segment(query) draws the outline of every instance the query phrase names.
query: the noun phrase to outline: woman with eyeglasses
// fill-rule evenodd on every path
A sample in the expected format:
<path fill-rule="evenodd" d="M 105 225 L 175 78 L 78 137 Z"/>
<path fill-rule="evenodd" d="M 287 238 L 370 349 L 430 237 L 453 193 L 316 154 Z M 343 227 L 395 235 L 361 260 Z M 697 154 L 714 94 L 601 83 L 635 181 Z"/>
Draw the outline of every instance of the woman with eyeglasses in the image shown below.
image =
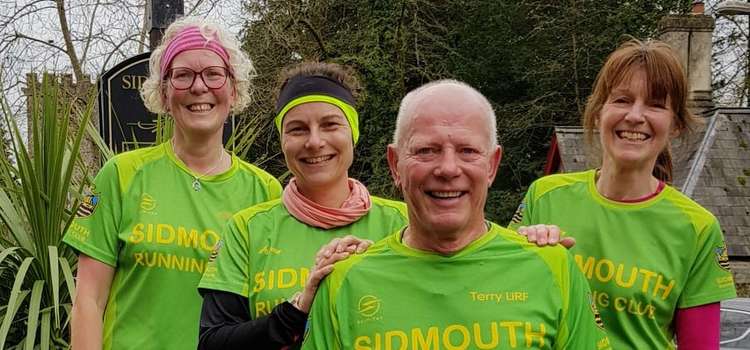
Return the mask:
<path fill-rule="evenodd" d="M 167 29 L 162 43 L 150 56 L 150 75 L 142 88 L 142 96 L 147 107 L 154 113 L 167 113 L 174 119 L 174 134 L 169 141 L 159 145 L 119 154 L 105 164 L 95 179 L 95 185 L 64 238 L 65 242 L 80 252 L 77 274 L 77 287 L 71 323 L 73 349 L 196 349 L 201 300 L 196 288 L 212 251 L 219 241 L 225 223 L 235 211 L 281 196 L 281 185 L 271 175 L 226 151 L 222 144 L 223 126 L 230 112 L 237 112 L 248 104 L 252 63 L 240 49 L 238 41 L 216 24 L 197 18 L 185 18 L 175 22 Z"/>

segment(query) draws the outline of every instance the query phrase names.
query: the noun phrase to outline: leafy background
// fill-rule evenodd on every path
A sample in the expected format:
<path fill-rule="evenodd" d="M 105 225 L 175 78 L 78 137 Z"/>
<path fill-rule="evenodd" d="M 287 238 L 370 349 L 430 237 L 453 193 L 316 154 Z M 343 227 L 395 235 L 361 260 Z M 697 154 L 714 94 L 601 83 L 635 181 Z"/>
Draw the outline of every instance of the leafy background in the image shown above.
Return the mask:
<path fill-rule="evenodd" d="M 658 20 L 667 14 L 686 13 L 692 1 L 659 0 L 653 1 L 480 1 L 458 0 L 435 1 L 417 0 L 348 1 L 326 0 L 307 2 L 269 0 L 245 4 L 250 19 L 242 32 L 244 47 L 253 59 L 260 74 L 255 83 L 256 101 L 244 117 L 260 123 L 265 130 L 251 147 L 243 150 L 249 161 L 264 159 L 263 167 L 279 177 L 286 171 L 279 149 L 277 135 L 271 124 L 276 77 L 284 65 L 306 60 L 327 60 L 352 66 L 358 71 L 364 87 L 360 108 L 362 134 L 350 175 L 364 182 L 373 194 L 399 198 L 391 183 L 384 154 L 392 132 L 400 98 L 407 92 L 426 82 L 441 78 L 454 78 L 467 82 L 485 94 L 493 104 L 498 118 L 499 138 L 505 149 L 499 175 L 491 189 L 486 210 L 489 218 L 500 223 L 507 222 L 530 182 L 541 175 L 554 125 L 577 125 L 595 77 L 606 55 L 630 36 L 641 38 L 656 37 Z"/>

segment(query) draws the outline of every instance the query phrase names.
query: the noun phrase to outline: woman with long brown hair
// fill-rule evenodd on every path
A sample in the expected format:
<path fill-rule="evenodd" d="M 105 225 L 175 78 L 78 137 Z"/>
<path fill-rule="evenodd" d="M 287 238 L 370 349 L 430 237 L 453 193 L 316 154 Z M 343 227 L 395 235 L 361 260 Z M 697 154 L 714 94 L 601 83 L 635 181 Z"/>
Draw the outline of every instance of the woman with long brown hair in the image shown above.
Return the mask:
<path fill-rule="evenodd" d="M 675 334 L 679 349 L 719 349 L 719 301 L 734 297 L 736 293 L 728 264 L 727 250 L 718 221 L 711 213 L 669 185 L 672 167 L 669 146 L 672 139 L 690 131 L 696 120 L 687 107 L 687 79 L 676 55 L 668 45 L 660 42 L 631 40 L 623 44 L 609 56 L 599 74 L 586 107 L 583 123 L 587 140 L 601 149 L 601 164 L 599 168 L 578 173 L 550 175 L 532 183 L 511 225 L 540 245 L 559 242 L 560 229 L 566 233 L 565 241 L 586 276 L 593 292 L 592 301 L 599 309 L 614 349 L 673 349 Z"/>

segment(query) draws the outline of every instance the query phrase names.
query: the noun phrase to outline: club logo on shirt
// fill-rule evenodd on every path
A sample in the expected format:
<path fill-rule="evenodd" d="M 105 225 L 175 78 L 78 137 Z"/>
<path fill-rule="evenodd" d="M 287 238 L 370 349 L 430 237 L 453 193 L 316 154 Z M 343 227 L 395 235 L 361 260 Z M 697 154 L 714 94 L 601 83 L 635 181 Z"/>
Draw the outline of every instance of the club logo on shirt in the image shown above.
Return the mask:
<path fill-rule="evenodd" d="M 721 246 L 717 246 L 714 250 L 717 264 L 723 269 L 729 271 L 730 269 L 729 259 L 728 252 L 726 245 L 719 245 Z"/>
<path fill-rule="evenodd" d="M 525 207 L 525 203 L 522 202 L 517 209 L 513 215 L 511 222 L 513 224 L 518 224 L 522 222 L 523 218 L 523 214 Z"/>
<path fill-rule="evenodd" d="M 377 315 L 380 310 L 381 304 L 381 300 L 374 296 L 370 295 L 364 295 L 359 299 L 358 304 L 358 311 L 360 315 L 366 318 L 371 318 Z"/>
<path fill-rule="evenodd" d="M 601 318 L 600 314 L 596 305 L 595 299 L 593 298 L 591 293 L 589 292 L 587 295 L 590 307 L 593 314 L 595 323 L 600 329 L 604 329 L 604 324 Z"/>
<path fill-rule="evenodd" d="M 89 216 L 93 214 L 97 206 L 100 201 L 100 197 L 98 193 L 93 192 L 90 194 L 84 195 L 84 196 L 76 212 L 76 217 L 80 218 L 84 218 Z"/>
<path fill-rule="evenodd" d="M 219 240 L 214 247 L 210 254 L 208 261 L 211 262 L 215 261 L 220 251 L 223 246 L 223 240 Z"/>
<path fill-rule="evenodd" d="M 157 204 L 155 199 L 150 195 L 146 193 L 143 193 L 141 197 L 140 207 L 143 212 L 151 212 L 155 209 L 156 209 Z"/>

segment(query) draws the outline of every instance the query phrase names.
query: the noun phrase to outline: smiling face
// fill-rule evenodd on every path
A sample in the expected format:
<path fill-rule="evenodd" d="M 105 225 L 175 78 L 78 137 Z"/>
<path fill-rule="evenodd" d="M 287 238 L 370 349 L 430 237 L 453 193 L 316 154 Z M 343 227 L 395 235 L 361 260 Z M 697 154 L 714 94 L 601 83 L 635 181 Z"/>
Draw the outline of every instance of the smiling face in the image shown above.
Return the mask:
<path fill-rule="evenodd" d="M 409 209 L 409 227 L 418 231 L 429 232 L 445 237 L 460 237 L 466 233 L 483 232 L 484 218 L 484 207 L 488 190 L 494 178 L 501 156 L 500 146 L 491 147 L 487 121 L 487 112 L 477 100 L 477 96 L 471 92 L 454 85 L 438 85 L 422 93 L 411 105 L 412 118 L 406 124 L 402 140 L 399 145 L 390 145 L 388 149 L 388 161 L 394 180 L 401 189 Z"/>
<path fill-rule="evenodd" d="M 198 75 L 193 84 L 188 90 L 176 90 L 169 81 L 166 82 L 164 98 L 168 111 L 175 121 L 175 127 L 182 132 L 203 135 L 221 135 L 223 128 L 223 124 L 229 114 L 230 109 L 235 99 L 234 85 L 230 77 L 220 89 L 209 89 Z M 188 68 L 198 72 L 209 66 L 219 66 L 226 67 L 222 59 L 214 52 L 200 49 L 184 51 L 177 55 L 172 62 L 170 68 Z"/>
<path fill-rule="evenodd" d="M 666 147 L 670 140 L 676 133 L 674 125 L 674 113 L 668 96 L 661 100 L 648 96 L 648 83 L 645 71 L 637 67 L 631 73 L 629 79 L 623 79 L 619 85 L 613 88 L 602 107 L 597 123 L 603 154 L 603 167 L 613 166 L 617 168 L 638 169 L 647 169 L 649 173 L 653 167 L 660 152 Z"/>
<path fill-rule="evenodd" d="M 322 189 L 348 188 L 348 170 L 352 163 L 353 157 L 353 146 L 352 133 L 344 113 L 337 107 L 331 104 L 322 102 L 311 102 L 296 106 L 288 111 L 283 119 L 281 143 L 287 166 L 296 178 L 298 187 L 303 194 L 318 191 Z"/>

